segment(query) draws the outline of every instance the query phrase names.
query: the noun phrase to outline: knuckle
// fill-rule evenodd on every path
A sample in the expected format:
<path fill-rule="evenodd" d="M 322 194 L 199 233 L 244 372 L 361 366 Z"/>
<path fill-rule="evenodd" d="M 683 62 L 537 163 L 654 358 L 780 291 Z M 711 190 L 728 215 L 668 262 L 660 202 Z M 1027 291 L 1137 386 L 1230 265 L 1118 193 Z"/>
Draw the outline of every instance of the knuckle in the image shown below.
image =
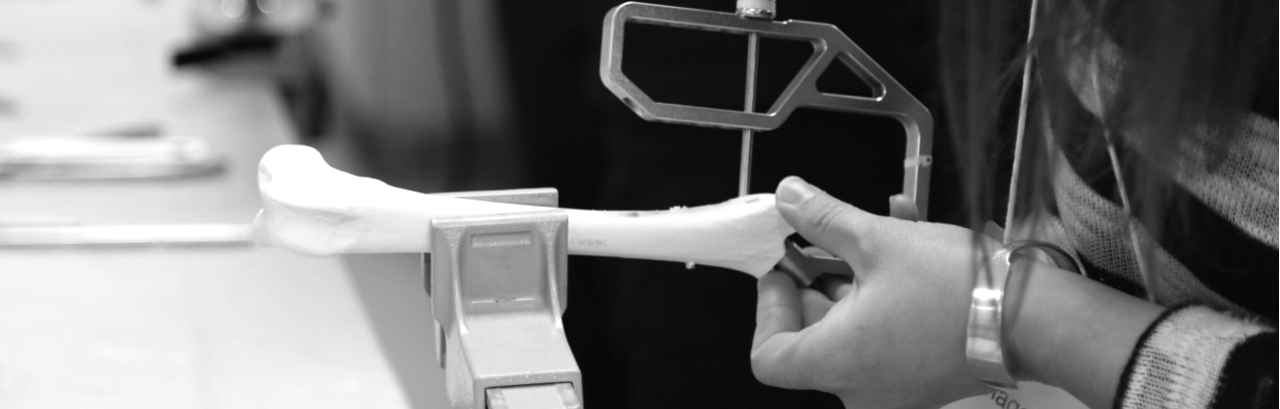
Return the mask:
<path fill-rule="evenodd" d="M 809 227 L 819 234 L 828 234 L 839 230 L 847 215 L 850 210 L 848 205 L 826 201 L 822 201 L 814 204 L 816 208 L 812 210 L 817 214 L 809 220 Z"/>

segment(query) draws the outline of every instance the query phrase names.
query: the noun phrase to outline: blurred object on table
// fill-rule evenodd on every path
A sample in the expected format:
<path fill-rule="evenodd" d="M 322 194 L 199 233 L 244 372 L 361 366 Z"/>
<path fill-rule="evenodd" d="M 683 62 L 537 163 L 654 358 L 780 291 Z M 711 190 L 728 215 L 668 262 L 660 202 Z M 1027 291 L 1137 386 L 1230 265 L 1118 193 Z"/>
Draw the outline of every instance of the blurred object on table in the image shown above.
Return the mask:
<path fill-rule="evenodd" d="M 419 191 L 454 191 L 526 187 L 528 170 L 521 153 L 527 148 L 517 139 L 510 80 L 515 69 L 506 58 L 497 11 L 500 3 L 493 0 L 443 0 L 421 1 L 389 0 L 350 0 L 338 3 L 331 22 L 318 30 L 317 49 L 331 91 L 333 127 L 318 147 L 329 158 L 353 164 L 352 170 L 378 178 L 391 184 Z"/>
<path fill-rule="evenodd" d="M 233 36 L 239 33 L 255 32 L 273 36 L 286 36 L 299 34 L 318 23 L 332 11 L 333 5 L 331 0 L 196 0 L 192 6 L 192 20 L 197 31 L 203 36 Z"/>
<path fill-rule="evenodd" d="M 62 0 L 0 2 L 0 137 L 23 135 L 104 133 L 115 129 L 148 126 L 158 123 L 165 113 L 165 99 L 171 77 L 168 63 L 171 44 L 183 36 L 184 22 L 173 15 L 175 8 L 171 2 Z"/>
<path fill-rule="evenodd" d="M 80 219 L 73 217 L 37 214 L 0 214 L 0 228 L 21 227 L 60 227 L 73 226 L 79 224 Z"/>
<path fill-rule="evenodd" d="M 330 0 L 196 0 L 191 6 L 190 17 L 196 31 L 195 41 L 183 47 L 175 53 L 173 60 L 175 66 L 215 62 L 241 54 L 271 53 L 277 50 L 283 40 L 305 34 L 332 13 L 333 6 Z"/>
<path fill-rule="evenodd" d="M 195 34 L 172 54 L 172 64 L 177 68 L 215 72 L 219 75 L 242 75 L 271 77 L 289 112 L 290 121 L 304 142 L 312 143 L 321 135 L 327 133 L 330 117 L 329 90 L 325 67 L 321 60 L 316 31 L 330 21 L 336 10 L 332 0 L 193 0 L 188 4 L 187 19 L 194 27 Z"/>
<path fill-rule="evenodd" d="M 160 132 L 139 127 L 126 133 L 141 141 L 163 135 L 197 135 L 226 160 L 225 170 L 216 177 L 189 178 L 180 181 L 0 183 L 0 224 L 29 238 L 63 239 L 108 239 L 175 243 L 175 239 L 222 231 L 229 245 L 3 247 L 0 251 L 0 406 L 5 409 L 46 408 L 410 408 L 341 260 L 308 258 L 234 242 L 248 237 L 248 223 L 259 208 L 256 162 L 270 146 L 298 142 L 270 77 L 216 71 L 178 70 L 163 100 L 164 116 L 152 122 Z M 80 133 L 100 134 L 133 126 L 110 125 L 82 129 Z M 413 386 L 443 397 L 442 381 Z M 94 0 L 114 4 L 119 1 L 169 6 L 171 0 Z M 173 20 L 190 25 L 184 2 Z M 20 225 L 44 229 L 15 229 Z M 166 54 L 158 62 L 169 64 Z"/>
<path fill-rule="evenodd" d="M 78 180 L 143 179 L 174 178 L 213 174 L 222 170 L 224 158 L 212 152 L 205 140 L 192 137 L 71 136 L 30 136 L 15 138 L 0 138 L 0 180 Z"/>
<path fill-rule="evenodd" d="M 395 185 L 421 191 L 496 189 L 525 186 L 524 148 L 516 136 L 506 62 L 493 1 L 316 0 L 193 0 L 190 9 L 198 36 L 176 51 L 171 61 L 180 69 L 207 70 L 236 75 L 248 70 L 273 78 L 290 114 L 291 122 L 305 143 L 315 145 L 342 167 L 381 179 Z"/>
<path fill-rule="evenodd" d="M 65 247 L 157 247 L 180 246 L 248 246 L 253 244 L 253 230 L 251 224 L 176 224 L 172 225 L 114 225 L 92 226 L 41 226 L 7 227 L 0 224 L 0 248 Z"/>

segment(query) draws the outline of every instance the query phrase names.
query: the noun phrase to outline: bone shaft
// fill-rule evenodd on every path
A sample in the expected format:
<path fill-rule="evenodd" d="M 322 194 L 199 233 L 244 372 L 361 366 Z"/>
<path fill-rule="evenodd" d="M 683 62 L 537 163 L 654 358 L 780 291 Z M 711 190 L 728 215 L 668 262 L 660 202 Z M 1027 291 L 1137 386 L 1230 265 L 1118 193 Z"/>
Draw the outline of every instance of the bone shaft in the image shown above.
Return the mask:
<path fill-rule="evenodd" d="M 259 186 L 264 206 L 254 223 L 255 241 L 314 256 L 329 256 L 345 253 L 420 253 L 431 251 L 430 232 L 432 220 L 465 216 L 479 216 L 548 210 L 543 207 L 490 202 L 424 194 L 394 187 L 373 179 L 357 177 L 329 167 L 314 149 L 300 146 L 280 146 L 265 155 L 259 167 Z M 568 251 L 572 254 L 688 262 L 729 268 L 762 276 L 783 256 L 782 241 L 793 231 L 777 211 L 772 195 L 750 195 L 714 205 L 674 209 L 668 211 L 616 212 L 565 209 L 569 219 Z"/>
<path fill-rule="evenodd" d="M 736 268 L 743 263 L 769 264 L 768 257 L 779 258 L 770 251 L 760 251 L 762 242 L 765 250 L 780 246 L 783 234 L 773 233 L 781 219 L 764 206 L 738 205 L 726 207 L 725 211 L 618 212 L 565 209 L 569 218 L 568 229 L 568 250 L 569 254 L 659 260 Z M 398 209 L 388 208 L 366 212 L 365 219 L 371 227 L 351 246 L 342 251 L 348 253 L 429 252 L 431 247 L 429 231 L 431 220 L 463 216 L 475 216 L 548 209 L 528 206 L 474 201 L 414 194 L 415 203 L 409 208 Z"/>

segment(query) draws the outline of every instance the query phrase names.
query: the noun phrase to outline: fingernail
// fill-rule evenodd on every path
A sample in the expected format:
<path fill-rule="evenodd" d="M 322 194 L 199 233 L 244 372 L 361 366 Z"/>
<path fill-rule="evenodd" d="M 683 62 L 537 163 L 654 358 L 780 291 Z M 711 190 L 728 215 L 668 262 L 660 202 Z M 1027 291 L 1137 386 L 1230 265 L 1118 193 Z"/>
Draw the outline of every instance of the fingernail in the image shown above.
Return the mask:
<path fill-rule="evenodd" d="M 783 202 L 789 204 L 798 204 L 811 197 L 817 194 L 819 190 L 806 182 L 802 179 L 796 176 L 791 176 L 781 181 L 778 191 L 778 198 Z"/>

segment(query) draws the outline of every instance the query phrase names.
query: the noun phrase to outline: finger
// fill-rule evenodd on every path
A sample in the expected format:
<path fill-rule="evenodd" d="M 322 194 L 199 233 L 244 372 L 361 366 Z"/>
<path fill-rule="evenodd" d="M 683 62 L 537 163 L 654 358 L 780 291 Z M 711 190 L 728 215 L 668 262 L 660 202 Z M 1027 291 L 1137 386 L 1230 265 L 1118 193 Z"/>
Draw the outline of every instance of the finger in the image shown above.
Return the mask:
<path fill-rule="evenodd" d="M 804 327 L 812 326 L 823 319 L 834 303 L 828 296 L 816 290 L 810 289 L 805 289 L 800 291 L 802 306 L 802 319 Z"/>
<path fill-rule="evenodd" d="M 811 376 L 806 369 L 808 363 L 805 359 L 805 350 L 802 346 L 803 308 L 800 292 L 796 288 L 792 279 L 784 274 L 772 271 L 758 281 L 759 296 L 757 310 L 757 324 L 753 341 L 751 360 L 753 373 L 759 381 L 769 385 L 788 388 L 806 388 L 811 382 Z"/>
<path fill-rule="evenodd" d="M 918 209 L 915 204 L 914 200 L 904 194 L 897 194 L 889 197 L 890 212 L 890 216 L 899 219 L 913 221 L 919 221 L 920 217 Z"/>
<path fill-rule="evenodd" d="M 838 200 L 797 177 L 793 176 L 785 179 L 779 184 L 776 196 L 777 206 L 784 219 L 807 240 L 851 264 L 855 270 L 860 270 L 859 261 L 866 252 L 863 244 L 865 236 L 874 234 L 872 227 L 879 217 Z"/>
<path fill-rule="evenodd" d="M 852 290 L 852 277 L 840 276 L 829 274 L 825 274 L 820 276 L 816 279 L 811 287 L 826 295 L 833 303 L 842 299 Z"/>
<path fill-rule="evenodd" d="M 758 281 L 758 296 L 755 334 L 753 338 L 753 349 L 759 347 L 765 340 L 774 335 L 781 333 L 796 332 L 803 328 L 802 305 L 799 291 L 790 277 L 780 272 L 769 272 Z"/>

